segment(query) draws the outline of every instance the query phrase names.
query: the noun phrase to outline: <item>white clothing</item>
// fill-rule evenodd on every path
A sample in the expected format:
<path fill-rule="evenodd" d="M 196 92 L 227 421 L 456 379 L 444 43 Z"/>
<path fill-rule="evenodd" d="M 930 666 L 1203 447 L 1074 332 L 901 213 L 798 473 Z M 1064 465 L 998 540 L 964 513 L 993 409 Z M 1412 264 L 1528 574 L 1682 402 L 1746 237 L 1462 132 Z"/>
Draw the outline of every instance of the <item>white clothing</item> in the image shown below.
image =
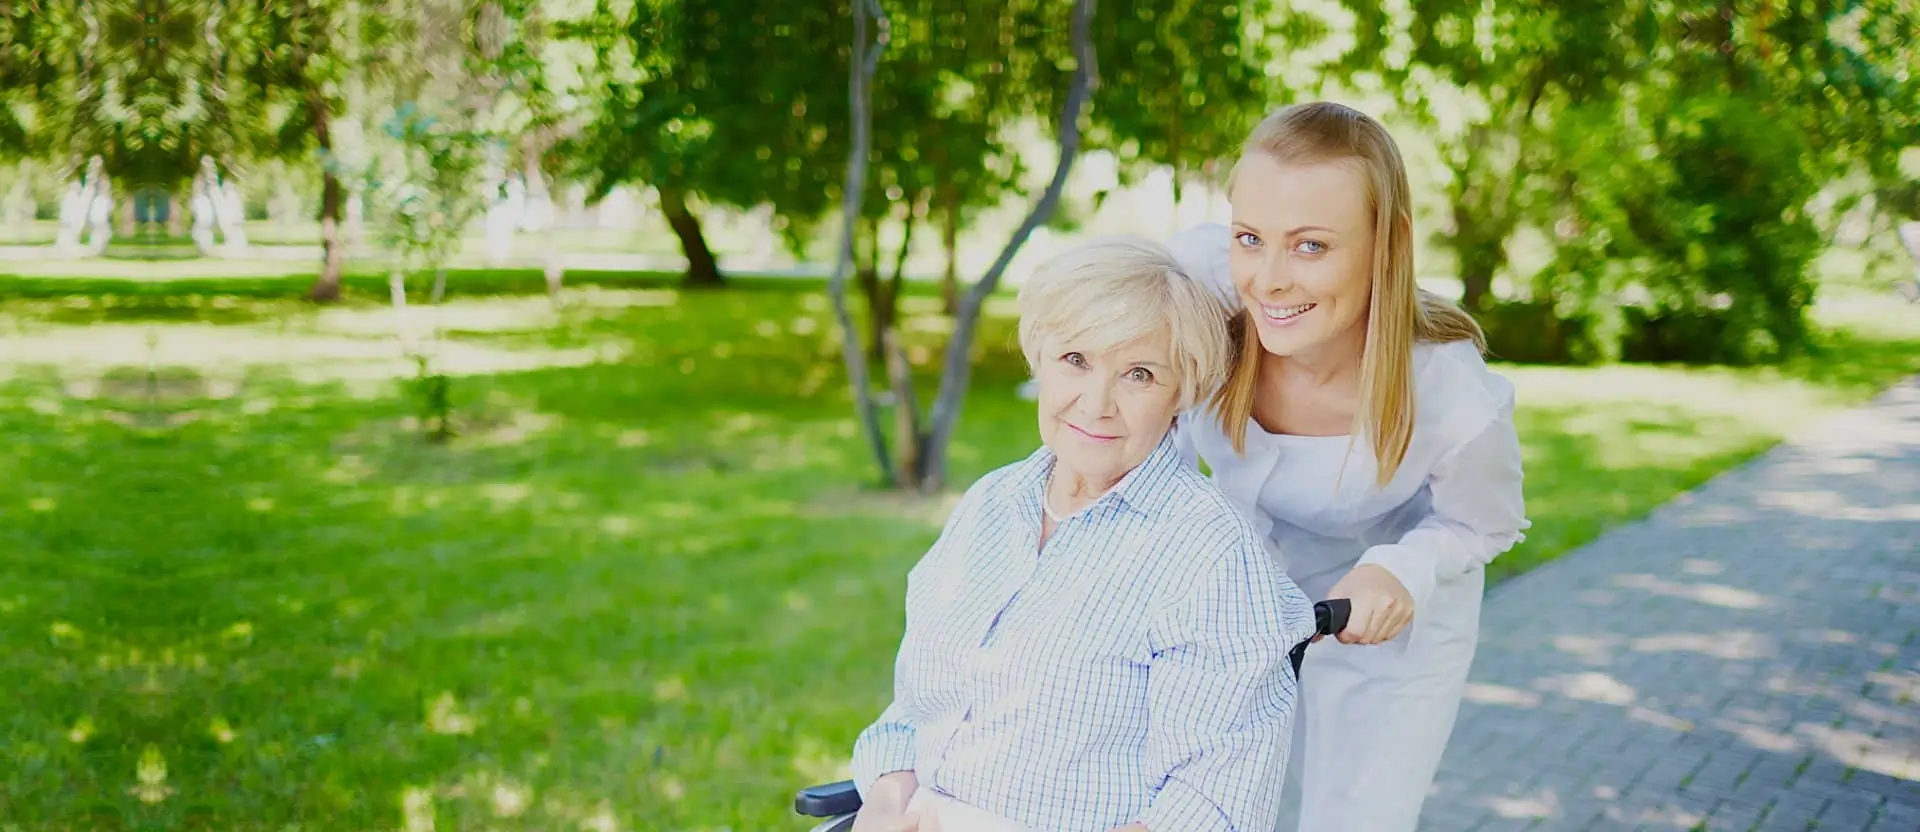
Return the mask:
<path fill-rule="evenodd" d="M 75 182 L 69 184 L 61 203 L 59 218 L 60 226 L 55 246 L 62 252 L 69 251 L 79 245 L 87 222 L 88 194 L 79 183 Z"/>
<path fill-rule="evenodd" d="M 1476 645 L 1485 564 L 1525 538 L 1521 452 L 1513 420 L 1514 392 L 1509 381 L 1490 371 L 1471 342 L 1417 344 L 1414 349 L 1414 431 L 1396 476 L 1383 488 L 1376 485 L 1377 463 L 1368 437 L 1274 435 L 1249 420 L 1244 457 L 1235 453 L 1215 414 L 1203 405 L 1180 419 L 1184 443 L 1211 467 L 1215 481 L 1248 514 L 1294 582 L 1317 602 L 1357 563 L 1380 564 L 1404 584 L 1414 601 L 1414 621 L 1399 637 L 1381 646 L 1348 646 L 1326 638 L 1306 651 L 1291 773 L 1300 787 L 1300 831 L 1412 832 L 1452 728 Z M 1239 302 L 1227 270 L 1229 230 L 1209 224 L 1179 233 L 1168 243 L 1184 268 L 1237 311 Z"/>
<path fill-rule="evenodd" d="M 940 832 L 1027 832 L 1026 828 L 1018 823 L 983 809 L 972 806 L 941 794 L 926 786 L 920 786 L 910 799 L 907 808 L 908 812 L 924 812 L 934 817 Z"/>

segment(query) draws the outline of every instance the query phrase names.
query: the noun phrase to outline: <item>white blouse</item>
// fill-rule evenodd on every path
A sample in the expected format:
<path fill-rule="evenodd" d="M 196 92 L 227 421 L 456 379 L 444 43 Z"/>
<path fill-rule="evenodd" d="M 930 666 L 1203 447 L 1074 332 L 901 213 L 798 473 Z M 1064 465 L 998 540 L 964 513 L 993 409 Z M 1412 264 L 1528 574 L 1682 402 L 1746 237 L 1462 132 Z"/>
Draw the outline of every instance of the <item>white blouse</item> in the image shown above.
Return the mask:
<path fill-rule="evenodd" d="M 1424 610 L 1438 585 L 1474 573 L 1525 538 L 1526 520 L 1522 487 L 1522 455 L 1513 418 L 1514 391 L 1510 381 L 1490 370 L 1471 342 L 1419 343 L 1414 348 L 1414 429 L 1406 455 L 1391 482 L 1377 486 L 1377 462 L 1369 437 L 1274 435 L 1249 419 L 1244 457 L 1235 453 L 1211 407 L 1203 405 L 1181 415 L 1180 432 L 1185 449 L 1206 462 L 1219 486 L 1247 513 L 1293 581 L 1312 599 L 1321 599 L 1357 563 L 1375 563 L 1389 570 L 1411 593 L 1417 610 Z M 1168 243 L 1188 273 L 1209 286 L 1233 310 L 1240 306 L 1225 265 L 1230 234 L 1224 226 L 1210 224 L 1179 233 Z"/>

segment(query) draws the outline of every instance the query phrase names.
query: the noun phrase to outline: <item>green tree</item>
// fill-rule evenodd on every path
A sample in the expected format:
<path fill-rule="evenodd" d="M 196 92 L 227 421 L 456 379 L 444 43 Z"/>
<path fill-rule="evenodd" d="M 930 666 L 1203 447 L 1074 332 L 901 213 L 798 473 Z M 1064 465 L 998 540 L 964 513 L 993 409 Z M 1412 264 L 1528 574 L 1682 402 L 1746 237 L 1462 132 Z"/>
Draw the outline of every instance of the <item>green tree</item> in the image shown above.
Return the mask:
<path fill-rule="evenodd" d="M 610 54 L 609 46 L 624 35 L 608 15 L 590 3 L 558 0 L 494 0 L 481 4 L 476 15 L 472 74 L 497 91 L 486 125 L 497 136 L 520 136 L 518 161 L 529 179 L 565 176 L 597 180 L 599 172 L 590 165 L 597 155 L 583 141 L 613 76 L 613 69 L 596 58 Z M 545 235 L 545 275 L 549 292 L 557 304 L 564 272 L 554 235 Z"/>
<path fill-rule="evenodd" d="M 1456 259 L 1465 305 L 1501 326 L 1514 317 L 1493 307 L 1492 280 L 1509 266 L 1507 244 L 1519 227 L 1536 223 L 1547 233 L 1553 256 L 1546 270 L 1519 284 L 1534 310 L 1566 319 L 1569 325 L 1521 328 L 1579 342 L 1541 352 L 1603 359 L 1619 355 L 1752 361 L 1793 351 L 1806 341 L 1804 311 L 1813 296 L 1806 268 L 1817 249 L 1809 205 L 1820 189 L 1858 170 L 1883 184 L 1914 123 L 1911 55 L 1912 11 L 1892 2 L 1718 3 L 1708 6 L 1649 0 L 1594 4 L 1433 2 L 1396 16 L 1378 2 L 1346 2 L 1355 19 L 1353 47 L 1332 64 L 1332 78 L 1378 81 L 1437 141 L 1449 171 L 1446 227 L 1439 237 Z"/>
<path fill-rule="evenodd" d="M 47 135 L 57 114 L 50 110 L 61 101 L 59 95 L 63 90 L 63 71 L 77 63 L 71 53 L 80 43 L 75 35 L 79 8 L 72 3 L 0 2 L 0 154 L 13 158 L 44 157 L 51 144 Z"/>
<path fill-rule="evenodd" d="M 871 307 L 870 357 L 880 361 L 881 333 L 893 326 L 903 267 L 920 224 L 938 224 L 948 256 L 942 286 L 949 314 L 957 309 L 960 283 L 955 255 L 958 237 L 972 213 L 1015 194 L 1028 173 L 1008 133 L 1036 117 L 1056 111 L 1068 78 L 1058 67 L 1071 61 L 1064 44 L 1038 35 L 1069 28 L 1067 9 L 1055 3 L 1012 2 L 985 6 L 941 0 L 890 4 L 887 56 L 877 69 L 873 88 L 874 132 L 855 273 Z M 1263 69 L 1268 57 L 1261 18 L 1265 4 L 1246 4 L 1237 0 L 1156 0 L 1152 3 L 1108 7 L 1093 21 L 1092 39 L 1107 55 L 1099 72 L 1110 81 L 1094 90 L 1087 127 L 1087 146 L 1114 151 L 1125 174 L 1166 165 L 1175 171 L 1175 196 L 1185 175 L 1235 151 L 1274 90 Z M 887 221 L 900 225 L 892 279 L 882 283 L 880 229 Z"/>
<path fill-rule="evenodd" d="M 869 382 L 868 361 L 845 302 L 845 282 L 853 266 L 870 158 L 869 137 L 874 128 L 869 91 L 880 51 L 890 37 L 892 23 L 875 2 L 861 2 L 855 9 L 855 46 L 850 55 L 851 140 L 842 197 L 842 243 L 830 291 L 842 335 L 843 352 L 859 415 L 873 449 L 883 483 L 930 491 L 943 487 L 946 448 L 969 382 L 973 339 L 982 305 L 1027 237 L 1053 213 L 1080 147 L 1086 108 L 1095 86 L 1095 58 L 1092 36 L 1095 7 L 1093 0 L 1075 0 L 1069 32 L 1070 61 L 1064 64 L 1070 73 L 1058 117 L 1058 156 L 1052 176 L 988 272 L 959 299 L 954 337 L 949 341 L 938 390 L 928 417 L 923 424 L 917 415 L 917 399 L 908 365 L 892 328 L 882 332 L 888 375 L 894 389 L 899 435 L 899 466 L 881 425 Z M 872 22 L 878 35 L 867 34 Z"/>
<path fill-rule="evenodd" d="M 1064 29 L 1067 20 L 1049 20 L 1054 10 L 1040 3 L 1009 3 L 986 7 L 943 0 L 895 3 L 886 11 L 886 59 L 877 65 L 870 91 L 872 124 L 860 221 L 855 230 L 855 276 L 869 307 L 869 359 L 884 361 L 883 342 L 895 325 L 906 263 L 921 226 L 937 225 L 946 254 L 943 291 L 950 315 L 957 307 L 960 284 L 957 262 L 959 238 L 969 217 L 1015 193 L 1029 172 L 1009 134 L 1036 115 L 1051 111 L 1064 78 L 1052 64 L 1058 47 L 1031 38 L 1032 33 Z M 899 227 L 898 242 L 889 258 L 882 243 L 885 226 Z M 837 127 L 828 136 L 835 147 L 845 132 Z M 892 261 L 892 277 L 882 276 L 884 261 Z"/>
<path fill-rule="evenodd" d="M 1354 16 L 1354 45 L 1330 67 L 1330 77 L 1348 80 L 1376 78 L 1413 122 L 1435 138 L 1448 174 L 1445 227 L 1436 237 L 1453 255 L 1466 309 L 1484 313 L 1493 301 L 1493 280 L 1508 264 L 1508 243 L 1517 229 L 1551 197 L 1555 182 L 1552 128 L 1568 112 L 1598 102 L 1603 105 L 1643 80 L 1640 74 L 1660 35 L 1651 5 L 1641 1 L 1577 4 L 1538 2 L 1485 3 L 1455 0 L 1416 4 L 1408 15 L 1395 14 L 1373 0 L 1352 0 L 1345 5 Z"/>
<path fill-rule="evenodd" d="M 845 124 L 845 90 L 822 66 L 836 54 L 844 62 L 843 20 L 835 5 L 808 3 L 761 3 L 727 0 L 693 3 L 637 3 L 623 12 L 603 4 L 600 13 L 625 29 L 629 37 L 603 45 L 608 65 L 632 68 L 613 78 L 603 106 L 581 145 L 595 150 L 590 166 L 599 173 L 596 194 L 622 182 L 645 182 L 658 190 L 661 208 L 687 256 L 689 285 L 710 286 L 721 283 L 719 267 L 694 211 L 701 203 L 746 207 L 769 203 L 780 216 L 804 222 L 825 213 L 835 177 L 831 165 L 818 162 L 833 157 L 827 124 Z"/>
<path fill-rule="evenodd" d="M 410 64 L 409 42 L 402 36 L 411 6 L 394 0 L 288 0 L 259 4 L 243 39 L 233 43 L 236 67 L 229 87 L 243 84 L 261 102 L 240 134 L 253 138 L 248 150 L 260 157 L 314 162 L 321 171 L 321 199 L 318 208 L 323 250 L 323 267 L 308 296 L 318 302 L 339 298 L 346 249 L 345 212 L 348 195 L 346 182 L 363 162 L 343 152 L 362 143 L 359 126 L 366 123 L 373 91 L 393 85 L 392 77 Z"/>
<path fill-rule="evenodd" d="M 868 108 L 853 120 L 858 148 L 849 150 L 849 184 L 863 192 L 843 204 L 846 267 L 868 300 L 870 329 L 863 352 L 846 314 L 848 366 L 862 418 L 887 482 L 930 491 L 943 486 L 945 449 L 966 390 L 973 334 L 980 306 L 1032 230 L 1052 218 L 1067 174 L 1084 143 L 1116 150 L 1126 171 L 1167 164 L 1179 172 L 1195 170 L 1234 152 L 1271 88 L 1264 72 L 1263 6 L 1252 6 L 1254 21 L 1243 20 L 1243 4 L 1181 0 L 1095 13 L 1093 4 L 1004 3 L 989 7 L 923 0 L 864 10 L 878 30 L 856 54 L 869 58 L 885 50 L 870 75 L 852 74 L 853 101 Z M 946 285 L 956 323 L 931 409 L 923 415 L 895 312 L 916 226 L 940 222 L 949 254 Z M 1060 149 L 1051 178 L 1033 199 L 1033 208 L 991 269 L 962 294 L 951 252 L 966 214 L 1018 193 L 1029 176 L 1011 135 L 1035 119 L 1057 119 Z M 891 393 L 894 439 L 888 442 L 866 377 L 871 365 L 881 366 Z M 883 227 L 898 226 L 890 279 L 882 279 Z M 1094 43 L 1120 57 L 1096 67 Z"/>
<path fill-rule="evenodd" d="M 1894 3 L 1738 4 L 1723 2 L 1711 8 L 1664 7 L 1662 48 L 1651 55 L 1645 85 L 1630 89 L 1605 123 L 1593 125 L 1613 137 L 1638 137 L 1611 159 L 1569 154 L 1579 164 L 1563 165 L 1564 221 L 1585 233 L 1560 237 L 1561 259 L 1537 282 L 1546 293 L 1581 298 L 1575 309 L 1599 332 L 1622 331 L 1626 341 L 1617 348 L 1628 359 L 1747 362 L 1772 360 L 1805 349 L 1812 342 L 1806 319 L 1816 288 L 1809 270 L 1824 240 L 1811 204 L 1822 190 L 1859 171 L 1872 183 L 1892 179 L 1901 148 L 1913 141 L 1917 114 L 1912 66 L 1916 11 Z M 1581 139 L 1567 134 L 1559 145 L 1569 149 Z M 1630 290 L 1642 296 L 1617 309 Z"/>
<path fill-rule="evenodd" d="M 1826 219 L 1823 235 L 1832 237 L 1839 219 L 1862 199 L 1872 199 L 1878 228 L 1920 221 L 1920 170 L 1901 166 L 1902 153 L 1920 144 L 1920 7 L 1897 0 L 1853 0 L 1849 2 L 1762 5 L 1747 16 L 1755 35 L 1751 56 L 1775 87 L 1790 89 L 1781 102 L 1797 111 L 1796 119 L 1809 137 L 1815 175 L 1831 187 L 1837 181 L 1859 182 L 1863 186 L 1846 193 Z M 1920 260 L 1920 248 L 1909 253 Z"/>
<path fill-rule="evenodd" d="M 1114 151 L 1124 174 L 1157 167 L 1171 167 L 1175 200 L 1179 199 L 1185 179 L 1219 159 L 1236 154 L 1249 130 L 1263 115 L 1269 101 L 1288 98 L 1292 92 L 1281 78 L 1269 79 L 1265 68 L 1272 57 L 1270 38 L 1293 48 L 1311 46 L 1323 32 L 1307 31 L 1291 35 L 1268 29 L 1268 4 L 1226 0 L 1153 0 L 1104 6 L 1094 23 L 1094 40 L 1101 45 L 1101 83 L 1091 102 L 1096 117 L 1089 126 L 1089 147 Z"/>

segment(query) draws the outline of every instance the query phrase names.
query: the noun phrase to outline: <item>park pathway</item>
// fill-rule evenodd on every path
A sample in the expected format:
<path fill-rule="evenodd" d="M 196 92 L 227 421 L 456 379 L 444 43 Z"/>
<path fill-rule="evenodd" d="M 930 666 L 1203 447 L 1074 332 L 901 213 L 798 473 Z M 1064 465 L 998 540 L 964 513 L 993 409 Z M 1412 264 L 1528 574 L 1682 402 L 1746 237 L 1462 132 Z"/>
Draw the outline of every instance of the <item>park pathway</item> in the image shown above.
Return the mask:
<path fill-rule="evenodd" d="M 1863 407 L 1818 425 L 1636 522 L 1490 592 L 1468 698 L 1423 820 L 1422 830 L 1596 829 L 1920 831 L 1920 379 L 1912 379 Z"/>

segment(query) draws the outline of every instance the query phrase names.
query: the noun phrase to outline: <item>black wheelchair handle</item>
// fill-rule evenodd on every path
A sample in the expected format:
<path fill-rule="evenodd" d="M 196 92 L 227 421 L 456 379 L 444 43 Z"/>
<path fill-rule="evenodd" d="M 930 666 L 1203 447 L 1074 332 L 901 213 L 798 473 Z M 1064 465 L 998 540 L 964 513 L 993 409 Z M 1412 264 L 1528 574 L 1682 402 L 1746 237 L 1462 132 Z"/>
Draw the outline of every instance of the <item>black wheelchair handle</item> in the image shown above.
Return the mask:
<path fill-rule="evenodd" d="M 1351 614 L 1351 603 L 1349 599 L 1339 598 L 1319 602 L 1314 605 L 1316 635 L 1333 636 L 1338 634 L 1346 628 Z"/>
<path fill-rule="evenodd" d="M 1351 613 L 1351 603 L 1349 599 L 1340 598 L 1327 600 L 1316 603 L 1313 608 L 1316 628 L 1314 637 L 1303 640 L 1291 648 L 1288 656 L 1297 680 L 1303 664 L 1306 649 L 1317 637 L 1337 635 L 1345 629 L 1349 621 Z"/>
<path fill-rule="evenodd" d="M 828 818 L 856 813 L 861 808 L 862 800 L 852 779 L 831 783 L 811 786 L 800 791 L 795 797 L 795 810 L 801 816 L 817 818 Z"/>

